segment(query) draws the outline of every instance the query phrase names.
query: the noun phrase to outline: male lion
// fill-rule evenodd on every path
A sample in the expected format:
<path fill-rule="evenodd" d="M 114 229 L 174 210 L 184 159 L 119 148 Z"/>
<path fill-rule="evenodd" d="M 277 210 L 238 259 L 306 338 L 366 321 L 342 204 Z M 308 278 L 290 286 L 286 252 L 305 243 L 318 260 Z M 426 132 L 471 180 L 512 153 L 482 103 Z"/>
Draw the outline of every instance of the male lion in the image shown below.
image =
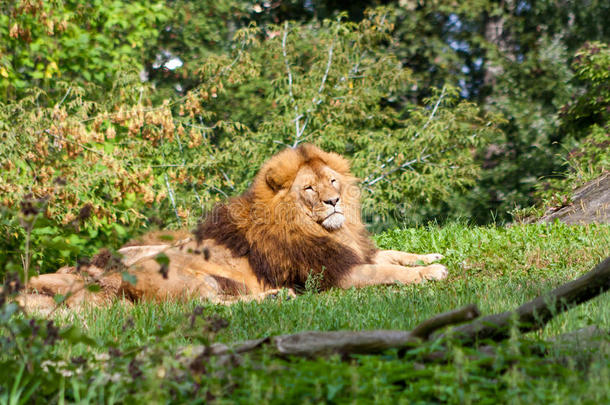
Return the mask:
<path fill-rule="evenodd" d="M 87 266 L 63 268 L 56 273 L 33 278 L 28 285 L 29 291 L 41 292 L 48 297 L 28 293 L 28 299 L 36 305 L 51 301 L 49 295 L 68 293 L 67 306 L 77 306 L 85 302 L 99 304 L 118 296 L 134 300 L 146 299 L 163 300 L 190 297 L 203 297 L 218 302 L 261 298 L 282 288 L 302 289 L 311 274 L 317 277 L 320 289 L 358 287 L 399 282 L 405 284 L 444 279 L 448 272 L 443 265 L 431 263 L 442 258 L 439 254 L 418 255 L 397 251 L 376 249 L 360 219 L 359 194 L 355 177 L 350 173 L 348 162 L 338 154 L 325 152 L 309 143 L 279 152 L 263 165 L 249 189 L 243 194 L 217 206 L 195 230 L 191 236 L 184 232 L 153 232 L 119 250 L 122 255 L 121 271 L 109 272 L 102 270 L 113 267 L 109 255 L 99 255 Z M 99 284 L 101 291 L 94 293 L 84 287 L 89 280 Z M 120 273 L 126 270 L 138 280 L 123 280 Z M 425 266 L 414 266 L 419 263 L 430 264 Z"/>

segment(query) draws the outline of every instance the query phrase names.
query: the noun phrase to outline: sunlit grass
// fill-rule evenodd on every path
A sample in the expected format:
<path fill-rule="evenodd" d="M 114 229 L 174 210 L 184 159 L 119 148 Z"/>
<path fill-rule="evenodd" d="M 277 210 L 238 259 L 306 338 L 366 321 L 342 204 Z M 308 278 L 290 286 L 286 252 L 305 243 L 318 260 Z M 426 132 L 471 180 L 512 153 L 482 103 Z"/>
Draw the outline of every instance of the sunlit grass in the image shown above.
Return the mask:
<path fill-rule="evenodd" d="M 375 236 L 378 247 L 417 252 L 438 252 L 446 255 L 442 262 L 450 268 L 450 277 L 446 281 L 407 286 L 397 285 L 345 290 L 333 290 L 321 293 L 307 292 L 294 299 L 280 299 L 221 306 L 201 302 L 125 305 L 117 303 L 110 308 L 57 314 L 59 322 L 78 324 L 103 347 L 110 345 L 126 350 L 138 346 L 156 344 L 164 330 L 174 330 L 163 338 L 163 344 L 177 348 L 197 342 L 198 331 L 191 328 L 190 316 L 196 306 L 203 306 L 203 316 L 217 316 L 228 320 L 228 327 L 205 337 L 214 341 L 231 342 L 306 330 L 409 329 L 430 316 L 470 303 L 476 303 L 484 314 L 508 310 L 584 273 L 610 254 L 610 226 L 531 225 L 508 228 L 485 227 L 477 228 L 454 224 L 440 228 L 397 229 Z M 361 402 L 390 400 L 396 398 L 437 402 L 443 398 L 450 402 L 479 401 L 498 395 L 505 401 L 568 402 L 583 395 L 593 402 L 610 397 L 607 377 L 610 372 L 608 345 L 603 345 L 584 368 L 574 365 L 556 369 L 553 361 L 547 364 L 538 357 L 523 354 L 517 342 L 500 345 L 501 364 L 482 367 L 464 355 L 449 365 L 418 366 L 399 358 L 394 351 L 385 356 L 362 356 L 347 362 L 334 357 L 312 360 L 277 360 L 265 354 L 246 357 L 242 366 L 235 369 L 227 380 L 201 382 L 222 403 L 222 395 L 229 395 L 227 402 L 257 403 L 273 401 L 331 401 L 337 399 Z M 544 330 L 526 336 L 532 342 L 593 325 L 610 331 L 610 297 L 606 294 L 555 318 Z M 86 348 L 61 346 L 60 350 L 75 356 Z M 570 386 L 579 380 L 577 389 Z M 231 385 L 230 393 L 223 393 Z"/>

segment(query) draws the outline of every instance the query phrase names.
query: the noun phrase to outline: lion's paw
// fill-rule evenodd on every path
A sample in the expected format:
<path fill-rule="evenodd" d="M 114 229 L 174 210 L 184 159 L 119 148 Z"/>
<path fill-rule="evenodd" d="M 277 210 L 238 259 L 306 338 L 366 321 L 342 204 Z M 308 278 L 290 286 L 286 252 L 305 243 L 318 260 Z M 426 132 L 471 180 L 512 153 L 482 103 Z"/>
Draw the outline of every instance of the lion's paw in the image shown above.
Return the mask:
<path fill-rule="evenodd" d="M 433 264 L 428 266 L 422 271 L 422 275 L 424 279 L 429 280 L 442 280 L 448 277 L 448 269 L 444 265 L 438 264 Z"/>
<path fill-rule="evenodd" d="M 292 300 L 290 299 L 296 298 L 296 294 L 292 288 L 282 288 L 280 289 L 272 289 L 264 292 L 263 295 L 264 299 L 276 299 L 283 298 L 287 300 Z"/>
<path fill-rule="evenodd" d="M 434 253 L 430 254 L 426 254 L 422 256 L 424 256 L 424 263 L 429 264 L 429 263 L 433 263 L 437 261 L 441 260 L 445 257 L 442 254 Z"/>

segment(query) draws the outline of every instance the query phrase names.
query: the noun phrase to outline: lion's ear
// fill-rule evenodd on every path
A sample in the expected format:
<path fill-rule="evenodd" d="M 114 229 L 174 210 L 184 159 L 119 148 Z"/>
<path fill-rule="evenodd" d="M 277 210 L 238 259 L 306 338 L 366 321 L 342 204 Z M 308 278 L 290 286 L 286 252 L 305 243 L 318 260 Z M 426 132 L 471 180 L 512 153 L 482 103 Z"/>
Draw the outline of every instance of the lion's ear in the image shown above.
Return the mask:
<path fill-rule="evenodd" d="M 270 168 L 266 173 L 265 177 L 267 185 L 275 192 L 279 191 L 283 187 L 285 180 L 284 176 L 279 172 L 273 168 Z"/>

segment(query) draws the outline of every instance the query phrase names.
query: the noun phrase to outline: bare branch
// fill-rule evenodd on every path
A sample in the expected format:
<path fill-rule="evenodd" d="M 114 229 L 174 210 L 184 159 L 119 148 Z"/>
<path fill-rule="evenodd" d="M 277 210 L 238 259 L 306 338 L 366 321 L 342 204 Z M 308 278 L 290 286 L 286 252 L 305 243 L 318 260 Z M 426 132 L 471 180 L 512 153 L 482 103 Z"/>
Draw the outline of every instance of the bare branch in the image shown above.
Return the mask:
<path fill-rule="evenodd" d="M 293 148 L 297 146 L 300 142 L 303 134 L 309 122 L 310 118 L 310 114 L 316 110 L 316 108 L 322 101 L 321 95 L 324 90 L 325 86 L 330 70 L 332 63 L 333 52 L 334 48 L 335 41 L 334 38 L 329 47 L 328 54 L 328 58 L 326 68 L 319 87 L 317 96 L 313 99 L 313 107 L 307 110 L 305 121 L 299 130 L 298 121 L 303 116 L 296 117 L 297 127 L 297 134 L 295 140 L 293 144 Z"/>
<path fill-rule="evenodd" d="M 421 162 L 431 156 L 431 153 L 423 156 L 406 162 L 380 175 L 374 179 L 369 181 L 364 180 L 368 186 L 372 186 L 381 180 L 398 171 L 406 168 L 410 168 L 414 163 Z M 446 88 L 447 87 L 443 86 L 441 93 L 430 114 L 426 122 L 423 126 L 413 137 L 413 139 L 418 138 L 423 131 L 425 131 L 434 118 L 437 112 L 439 106 L 446 94 Z M 381 166 L 381 169 L 385 168 L 385 164 Z"/>
<path fill-rule="evenodd" d="M 294 108 L 295 110 L 295 114 L 296 116 L 294 120 L 295 124 L 295 129 L 296 133 L 295 137 L 295 141 L 292 147 L 294 148 L 298 145 L 301 132 L 299 122 L 300 124 L 300 120 L 303 116 L 298 114 L 298 108 L 296 104 L 295 104 Z"/>
<path fill-rule="evenodd" d="M 226 198 L 230 198 L 229 197 L 224 191 L 217 187 L 212 185 L 208 186 L 208 187 L 214 190 L 215 190 L 221 194 Z"/>
<path fill-rule="evenodd" d="M 226 173 L 226 172 L 221 169 L 219 169 L 221 173 L 227 182 L 229 186 L 233 191 L 234 189 L 233 183 L 232 181 Z"/>
<path fill-rule="evenodd" d="M 169 180 L 167 174 L 168 173 L 164 173 L 164 177 L 166 185 L 172 206 L 173 209 L 176 217 L 178 219 L 178 223 L 181 224 L 182 222 L 178 213 L 175 201 L 173 190 L 169 182 Z"/>
<path fill-rule="evenodd" d="M 144 167 L 149 168 L 147 167 L 154 168 L 166 168 L 173 167 L 178 168 L 199 167 L 204 166 L 201 164 L 159 164 L 157 165 L 136 165 L 133 167 Z"/>
<path fill-rule="evenodd" d="M 378 353 L 388 349 L 420 344 L 422 339 L 426 340 L 431 333 L 444 327 L 468 321 L 478 316 L 478 309 L 473 305 L 468 305 L 460 309 L 441 314 L 423 322 L 412 331 L 388 330 L 356 331 L 332 331 L 328 332 L 310 331 L 272 337 L 241 342 L 232 346 L 221 344 L 216 344 L 206 350 L 208 355 L 223 355 L 231 353 L 243 353 L 258 349 L 265 344 L 273 346 L 277 354 L 303 356 L 310 357 L 320 355 L 338 353 L 342 354 L 365 353 Z"/>
<path fill-rule="evenodd" d="M 290 148 L 291 146 L 292 145 L 288 145 L 278 140 L 273 140 L 273 143 L 275 143 L 283 146 L 287 148 Z"/>
<path fill-rule="evenodd" d="M 71 86 L 70 86 L 61 100 L 56 106 L 57 107 L 61 106 L 68 96 L 71 91 Z"/>
<path fill-rule="evenodd" d="M 426 159 L 432 155 L 430 153 L 419 158 L 416 158 L 406 162 L 380 175 L 376 178 L 370 181 L 366 182 L 365 181 L 366 185 L 371 186 L 375 184 L 381 180 L 386 178 L 397 171 L 402 170 L 406 168 L 410 168 L 414 163 L 422 162 Z M 384 163 L 380 168 L 386 167 Z"/>
<path fill-rule="evenodd" d="M 470 304 L 456 310 L 443 313 L 424 321 L 411 331 L 413 335 L 427 341 L 432 334 L 432 333 L 448 325 L 454 325 L 463 322 L 472 320 L 478 317 L 480 313 L 476 305 Z"/>
<path fill-rule="evenodd" d="M 303 125 L 299 131 L 298 123 L 297 126 L 297 135 L 295 138 L 295 142 L 294 142 L 292 147 L 295 148 L 302 141 L 301 137 L 309 121 L 309 116 L 307 116 Z M 301 114 L 297 119 L 297 124 L 299 119 L 303 117 Z"/>
<path fill-rule="evenodd" d="M 443 86 L 441 93 L 427 121 L 422 128 L 414 137 L 418 137 L 420 133 L 424 131 L 428 126 L 434 117 L 437 111 L 439 106 L 446 94 L 446 88 L 447 87 Z"/>
<path fill-rule="evenodd" d="M 334 38 L 329 48 L 328 53 L 328 57 L 326 69 L 321 82 L 320 86 L 318 90 L 318 97 L 323 92 L 325 85 L 330 69 L 332 62 L 333 53 L 334 45 Z M 322 102 L 320 98 L 316 103 L 318 104 Z"/>
<path fill-rule="evenodd" d="M 190 124 L 186 122 L 181 122 L 182 125 L 203 130 L 211 130 L 215 129 L 218 125 L 218 123 L 217 123 L 212 126 L 198 125 L 194 124 Z"/>
<path fill-rule="evenodd" d="M 288 61 L 286 47 L 286 43 L 288 32 L 288 21 L 286 21 L 284 25 L 284 32 L 282 40 L 282 51 L 285 65 L 288 76 L 289 94 L 292 102 L 294 103 L 294 98 L 292 88 L 293 79 L 292 78 L 292 73 Z"/>
<path fill-rule="evenodd" d="M 288 77 L 288 86 L 289 94 L 291 101 L 294 105 L 295 117 L 294 121 L 295 123 L 295 141 L 293 145 L 293 148 L 297 146 L 299 142 L 300 135 L 302 132 L 300 128 L 300 120 L 303 116 L 298 113 L 298 107 L 295 101 L 293 91 L 293 78 L 288 59 L 286 48 L 286 42 L 289 29 L 288 21 L 286 21 L 284 27 L 284 32 L 282 40 L 282 52 L 285 66 Z"/>

